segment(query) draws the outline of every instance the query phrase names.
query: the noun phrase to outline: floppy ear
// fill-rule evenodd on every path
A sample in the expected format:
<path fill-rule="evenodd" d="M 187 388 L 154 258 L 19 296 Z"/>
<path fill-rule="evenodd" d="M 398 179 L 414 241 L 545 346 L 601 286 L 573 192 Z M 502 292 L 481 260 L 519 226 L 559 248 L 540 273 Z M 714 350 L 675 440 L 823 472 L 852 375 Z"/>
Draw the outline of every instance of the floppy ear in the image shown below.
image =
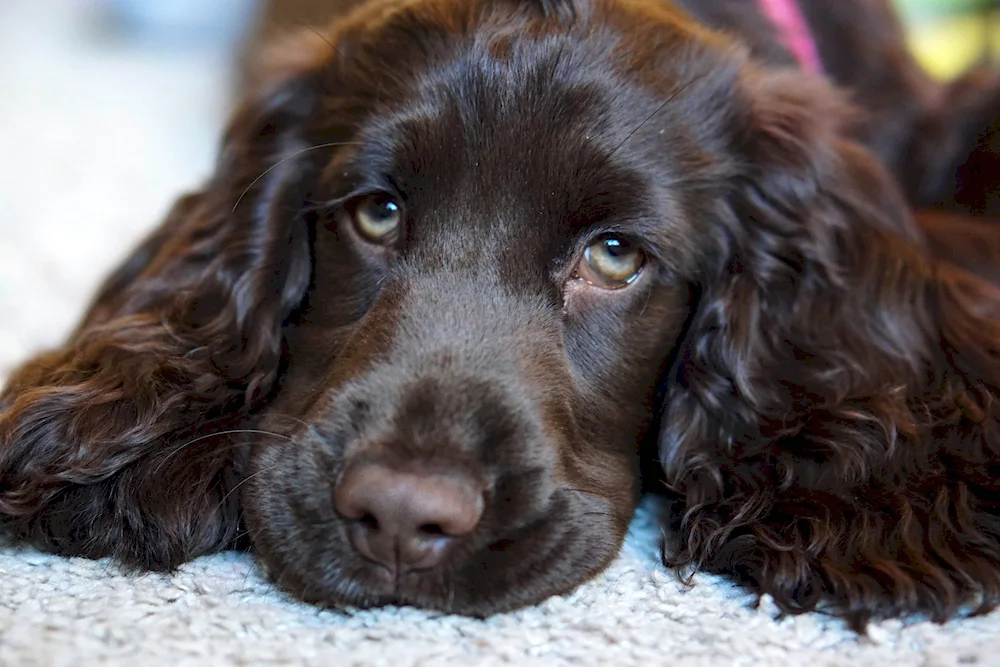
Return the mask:
<path fill-rule="evenodd" d="M 210 435 L 241 426 L 273 388 L 282 354 L 282 322 L 303 298 L 311 277 L 308 228 L 300 215 L 308 190 L 304 160 L 286 159 L 309 146 L 303 129 L 318 95 L 314 70 L 302 68 L 279 76 L 250 96 L 232 118 L 214 175 L 202 191 L 179 200 L 165 222 L 108 279 L 81 325 L 62 348 L 36 357 L 14 373 L 0 397 L 0 523 L 16 537 L 59 553 L 93 557 L 114 556 L 125 564 L 146 569 L 169 569 L 192 557 L 227 546 L 238 533 L 238 494 L 232 493 L 241 476 L 236 438 Z"/>
<path fill-rule="evenodd" d="M 734 103 L 741 121 L 733 143 L 740 162 L 701 281 L 699 301 L 668 381 L 658 450 L 668 485 L 680 495 L 684 509 L 664 552 L 668 564 L 729 574 L 771 596 L 785 612 L 802 612 L 830 604 L 860 629 L 871 616 L 925 612 L 942 621 L 979 593 L 982 612 L 1000 601 L 1000 390 L 999 327 L 1000 293 L 957 268 L 929 260 L 894 183 L 868 153 L 845 138 L 849 111 L 825 85 L 795 75 L 746 72 Z"/>

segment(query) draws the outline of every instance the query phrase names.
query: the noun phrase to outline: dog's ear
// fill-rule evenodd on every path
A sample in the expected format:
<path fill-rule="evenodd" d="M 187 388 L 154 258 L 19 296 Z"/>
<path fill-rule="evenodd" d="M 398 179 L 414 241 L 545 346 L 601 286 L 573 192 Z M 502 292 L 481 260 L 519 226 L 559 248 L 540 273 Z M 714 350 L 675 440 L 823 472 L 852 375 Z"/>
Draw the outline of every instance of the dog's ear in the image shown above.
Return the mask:
<path fill-rule="evenodd" d="M 238 531 L 238 494 L 231 493 L 239 479 L 238 437 L 212 434 L 238 428 L 273 387 L 282 354 L 282 323 L 305 296 L 311 273 L 308 231 L 301 212 L 309 193 L 309 152 L 308 120 L 320 96 L 321 57 L 270 73 L 231 118 L 215 171 L 204 189 L 179 201 L 166 220 L 106 281 L 86 317 L 64 346 L 29 361 L 12 375 L 0 398 L 0 522 L 15 536 L 56 552 L 94 557 L 113 555 L 127 565 L 149 569 L 168 569 L 190 558 L 228 545 Z"/>
<path fill-rule="evenodd" d="M 995 289 L 950 266 L 930 261 L 894 182 L 866 151 L 849 139 L 850 110 L 827 85 L 792 74 L 766 74 L 744 71 L 734 96 L 732 148 L 740 174 L 729 183 L 715 238 L 705 261 L 698 302 L 668 381 L 658 450 L 668 485 L 681 495 L 685 509 L 664 552 L 671 564 L 733 574 L 771 596 L 784 611 L 801 613 L 829 600 L 859 628 L 874 615 L 926 612 L 940 620 L 955 614 L 970 593 L 983 593 L 981 610 L 993 607 L 1000 598 L 1000 407 L 997 397 L 1000 296 Z"/>

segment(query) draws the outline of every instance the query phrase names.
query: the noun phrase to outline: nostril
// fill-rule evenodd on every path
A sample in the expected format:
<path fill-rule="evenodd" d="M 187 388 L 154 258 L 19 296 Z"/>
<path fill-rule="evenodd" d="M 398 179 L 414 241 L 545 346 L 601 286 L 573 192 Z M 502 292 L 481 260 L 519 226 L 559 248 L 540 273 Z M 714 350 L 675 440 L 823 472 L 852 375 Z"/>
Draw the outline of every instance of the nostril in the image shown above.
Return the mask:
<path fill-rule="evenodd" d="M 379 531 L 379 523 L 377 518 L 371 512 L 365 512 L 357 521 L 366 528 L 372 531 Z"/>
<path fill-rule="evenodd" d="M 423 534 L 429 537 L 442 537 L 446 536 L 444 529 L 438 524 L 425 524 L 419 527 L 419 531 Z"/>

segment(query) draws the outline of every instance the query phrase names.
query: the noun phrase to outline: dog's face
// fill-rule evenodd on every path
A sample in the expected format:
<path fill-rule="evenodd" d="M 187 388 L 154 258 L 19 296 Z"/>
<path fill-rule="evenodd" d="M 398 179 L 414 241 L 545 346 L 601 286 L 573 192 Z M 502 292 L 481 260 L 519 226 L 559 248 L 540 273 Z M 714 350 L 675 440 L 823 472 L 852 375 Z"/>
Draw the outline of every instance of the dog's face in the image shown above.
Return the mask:
<path fill-rule="evenodd" d="M 341 143 L 315 152 L 311 173 L 313 278 L 306 302 L 286 326 L 289 364 L 263 427 L 290 437 L 256 449 L 244 497 L 255 545 L 279 582 L 312 601 L 366 605 L 399 602 L 481 615 L 564 592 L 600 570 L 617 552 L 637 501 L 638 447 L 652 423 L 658 381 L 687 314 L 697 220 L 673 174 L 686 141 L 684 124 L 664 124 L 676 114 L 661 106 L 683 81 L 665 68 L 650 86 L 629 70 L 627 36 L 609 20 L 589 19 L 606 26 L 580 43 L 582 17 L 541 25 L 537 8 L 419 2 L 355 20 L 324 65 L 326 85 L 308 144 Z M 695 39 L 672 24 L 665 28 L 677 39 Z M 646 130 L 642 123 L 657 112 L 662 116 Z"/>

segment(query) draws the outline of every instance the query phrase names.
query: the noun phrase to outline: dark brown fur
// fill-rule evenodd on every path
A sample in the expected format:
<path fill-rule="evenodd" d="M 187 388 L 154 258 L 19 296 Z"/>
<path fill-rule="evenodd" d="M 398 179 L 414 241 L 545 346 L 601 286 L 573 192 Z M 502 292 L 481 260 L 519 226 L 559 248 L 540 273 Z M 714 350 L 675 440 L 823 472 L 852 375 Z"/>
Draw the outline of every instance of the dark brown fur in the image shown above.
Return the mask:
<path fill-rule="evenodd" d="M 660 0 L 381 0 L 363 5 L 320 34 L 306 32 L 266 74 L 231 122 L 215 174 L 203 190 L 180 201 L 169 218 L 106 283 L 85 320 L 64 347 L 27 362 L 0 396 L 0 513 L 11 534 L 58 553 L 114 557 L 132 568 L 168 570 L 197 555 L 252 542 L 275 581 L 301 598 L 328 605 L 405 603 L 482 616 L 569 590 L 604 567 L 616 553 L 637 501 L 641 455 L 656 462 L 678 506 L 664 549 L 669 564 L 731 574 L 793 612 L 831 608 L 860 628 L 869 617 L 925 612 L 938 621 L 1000 602 L 1000 296 L 987 267 L 938 246 L 932 222 L 916 225 L 907 208 L 951 197 L 915 183 L 945 184 L 960 169 L 963 140 L 980 135 L 969 115 L 951 119 L 921 96 L 925 80 L 884 109 L 863 85 L 855 91 L 869 113 L 861 116 L 828 83 L 780 66 L 783 56 L 713 31 Z M 483 519 L 439 567 L 391 581 L 351 549 L 332 494 L 345 469 L 361 460 L 401 469 L 459 471 L 487 487 Z M 633 285 L 611 293 L 583 284 L 572 271 L 589 239 L 608 230 L 627 235 L 645 248 L 648 264 Z M 389 191 L 407 205 L 407 231 L 385 249 L 365 246 L 345 220 L 345 204 L 370 191 Z M 877 72 L 829 58 L 831 74 L 850 67 L 860 82 L 914 76 L 915 65 L 901 58 Z M 855 1 L 856 10 L 884 20 L 884 44 L 899 37 L 883 3 Z M 929 136 L 937 143 L 916 162 L 900 159 Z"/>

